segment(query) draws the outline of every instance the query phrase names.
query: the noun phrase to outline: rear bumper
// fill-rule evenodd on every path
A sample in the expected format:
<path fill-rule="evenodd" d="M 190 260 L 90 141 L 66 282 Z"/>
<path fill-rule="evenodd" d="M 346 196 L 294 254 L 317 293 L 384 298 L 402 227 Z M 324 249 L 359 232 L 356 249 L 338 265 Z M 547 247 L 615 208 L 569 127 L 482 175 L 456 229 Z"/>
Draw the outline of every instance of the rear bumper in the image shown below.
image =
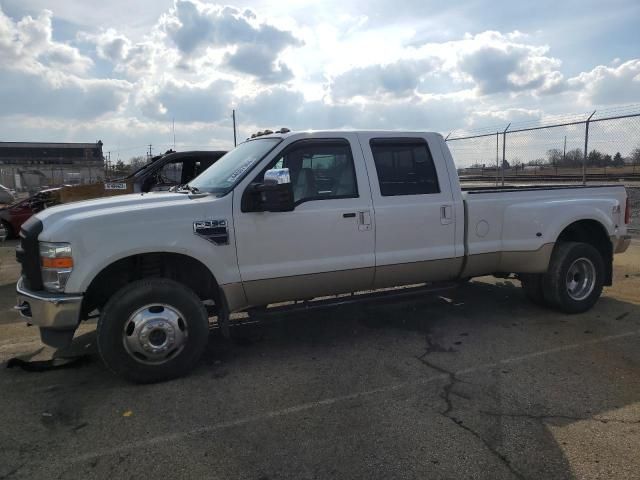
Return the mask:
<path fill-rule="evenodd" d="M 15 308 L 28 323 L 42 328 L 58 330 L 75 330 L 79 322 L 82 299 L 82 295 L 69 295 L 45 292 L 34 292 L 26 289 L 23 284 L 23 279 L 21 278 L 16 285 L 17 297 L 17 304 Z"/>
<path fill-rule="evenodd" d="M 631 235 L 623 235 L 618 237 L 612 237 L 614 249 L 614 254 L 622 253 L 626 251 L 630 245 L 631 241 Z"/>

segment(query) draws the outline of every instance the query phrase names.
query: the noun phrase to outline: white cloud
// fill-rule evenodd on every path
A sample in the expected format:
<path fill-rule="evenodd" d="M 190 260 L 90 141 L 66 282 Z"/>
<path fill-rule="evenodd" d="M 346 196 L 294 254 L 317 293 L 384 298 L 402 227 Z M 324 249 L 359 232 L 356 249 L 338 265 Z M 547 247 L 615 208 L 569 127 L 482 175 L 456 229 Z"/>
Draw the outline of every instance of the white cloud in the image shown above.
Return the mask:
<path fill-rule="evenodd" d="M 0 60 L 5 68 L 13 70 L 17 69 L 35 71 L 39 64 L 49 65 L 63 68 L 68 72 L 81 75 L 86 73 L 93 64 L 93 60 L 81 54 L 78 49 L 64 43 L 52 41 L 52 11 L 44 10 L 36 18 L 26 16 L 16 23 L 0 10 Z"/>
<path fill-rule="evenodd" d="M 127 57 L 131 46 L 131 41 L 125 35 L 118 33 L 114 28 L 109 28 L 99 34 L 82 32 L 78 35 L 79 40 L 94 43 L 98 57 L 116 63 L 124 61 Z"/>
<path fill-rule="evenodd" d="M 331 80 L 331 95 L 337 99 L 347 99 L 355 96 L 364 97 L 378 96 L 387 94 L 398 97 L 409 96 L 416 90 L 421 79 L 436 70 L 435 59 L 415 60 L 411 59 L 401 60 L 385 65 L 376 64 L 365 67 L 359 67 L 342 73 Z"/>
<path fill-rule="evenodd" d="M 232 85 L 229 81 L 219 80 L 203 85 L 193 85 L 186 83 L 180 83 L 170 80 L 165 83 L 157 86 L 141 95 L 138 103 L 141 110 L 146 116 L 158 120 L 163 119 L 169 121 L 174 119 L 179 122 L 217 122 L 226 116 L 231 94 Z"/>
<path fill-rule="evenodd" d="M 124 74 L 127 77 L 133 79 L 153 73 L 153 64 L 158 51 L 163 48 L 151 39 L 134 44 L 128 37 L 112 28 L 108 29 L 97 33 L 80 32 L 77 36 L 79 42 L 92 44 L 95 48 L 96 56 L 111 63 L 114 67 L 115 72 Z"/>
<path fill-rule="evenodd" d="M 640 101 L 640 59 L 634 59 L 615 66 L 598 66 L 587 72 L 583 72 L 575 77 L 571 78 L 568 82 L 571 87 L 579 91 L 582 103 L 590 105 L 600 105 L 619 104 L 636 102 Z"/>
<path fill-rule="evenodd" d="M 231 109 L 236 108 L 241 127 L 246 134 L 257 128 L 375 128 L 440 130 L 545 118 L 551 113 L 565 113 L 590 108 L 592 104 L 639 102 L 640 60 L 616 60 L 570 69 L 564 66 L 552 43 L 539 32 L 478 30 L 471 35 L 435 27 L 441 17 L 392 15 L 392 8 L 375 2 L 367 8 L 366 17 L 352 8 L 329 10 L 325 4 L 267 5 L 251 9 L 205 3 L 200 0 L 177 0 L 162 6 L 146 4 L 156 12 L 146 16 L 141 26 L 122 15 L 83 27 L 80 12 L 74 17 L 73 9 L 58 6 L 67 21 L 80 25 L 71 34 L 61 35 L 53 30 L 55 12 L 35 9 L 20 18 L 10 18 L 0 10 L 0 91 L 4 107 L 0 114 L 39 138 L 38 132 L 64 132 L 64 124 L 74 135 L 87 134 L 93 128 L 103 133 L 90 136 L 105 140 L 146 136 L 140 143 L 164 139 L 173 118 L 192 143 L 202 146 L 228 136 Z M 383 21 L 382 15 L 390 15 L 396 20 Z M 123 2 L 111 8 L 127 8 Z"/>
<path fill-rule="evenodd" d="M 263 83 L 272 83 L 289 80 L 293 76 L 289 68 L 278 59 L 281 52 L 287 48 L 301 46 L 302 42 L 289 31 L 281 29 L 258 19 L 256 13 L 249 9 L 241 10 L 234 7 L 205 4 L 197 0 L 176 0 L 175 6 L 167 13 L 162 16 L 159 24 L 160 30 L 164 32 L 181 53 L 183 62 L 187 64 L 199 55 L 205 55 L 208 49 L 226 49 L 224 65 L 237 72 L 251 75 Z"/>
<path fill-rule="evenodd" d="M 118 111 L 127 99 L 130 86 L 127 82 L 109 79 L 85 78 L 93 62 L 89 57 L 82 55 L 78 48 L 52 40 L 52 12 L 45 10 L 36 19 L 28 15 L 16 23 L 0 10 L 0 56 L 4 69 L 0 83 L 0 95 L 3 115 L 27 115 L 82 119 L 95 118 L 110 112 Z"/>

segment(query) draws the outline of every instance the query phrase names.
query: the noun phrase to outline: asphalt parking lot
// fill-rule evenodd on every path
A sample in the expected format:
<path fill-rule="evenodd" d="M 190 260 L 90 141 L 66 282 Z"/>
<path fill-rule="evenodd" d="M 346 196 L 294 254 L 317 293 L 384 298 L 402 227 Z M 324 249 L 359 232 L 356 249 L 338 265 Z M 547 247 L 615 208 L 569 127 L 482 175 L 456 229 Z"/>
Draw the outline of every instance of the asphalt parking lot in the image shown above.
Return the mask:
<path fill-rule="evenodd" d="M 438 478 L 536 479 L 549 478 L 640 478 L 640 241 L 635 240 L 628 252 L 615 258 L 615 282 L 592 311 L 571 317 L 533 306 L 526 301 L 517 281 L 481 278 L 449 294 L 413 302 L 339 307 L 305 314 L 291 314 L 271 323 L 235 328 L 233 343 L 224 342 L 214 330 L 204 360 L 190 377 L 162 384 L 141 386 L 128 384 L 110 374 L 96 357 L 91 324 L 84 326 L 74 343 L 74 351 L 87 356 L 66 368 L 41 372 L 3 367 L 15 355 L 43 356 L 37 330 L 25 326 L 11 310 L 18 271 L 11 243 L 0 247 L 0 478 L 207 478 L 211 479 Z"/>

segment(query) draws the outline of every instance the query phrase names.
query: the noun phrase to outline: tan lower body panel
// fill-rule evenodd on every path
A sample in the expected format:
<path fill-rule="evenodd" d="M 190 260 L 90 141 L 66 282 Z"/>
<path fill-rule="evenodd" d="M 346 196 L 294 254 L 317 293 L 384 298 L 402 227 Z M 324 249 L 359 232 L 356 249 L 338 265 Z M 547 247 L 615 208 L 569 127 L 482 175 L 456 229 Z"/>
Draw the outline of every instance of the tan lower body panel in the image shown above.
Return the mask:
<path fill-rule="evenodd" d="M 631 241 L 631 235 L 625 235 L 620 237 L 612 236 L 610 237 L 613 247 L 613 253 L 616 254 L 623 253 L 627 250 L 630 245 Z"/>
<path fill-rule="evenodd" d="M 225 285 L 221 286 L 231 311 L 237 311 L 248 307 L 293 300 L 306 299 L 356 291 L 422 283 L 452 280 L 458 277 L 463 261 L 462 257 L 425 261 L 365 268 L 319 273 L 250 281 Z M 469 256 L 462 277 L 468 277 L 486 275 L 499 272 L 537 273 L 546 272 L 554 244 L 549 243 L 534 251 L 496 252 Z"/>
<path fill-rule="evenodd" d="M 492 253 L 477 254 L 468 256 L 466 264 L 461 276 L 462 278 L 486 275 L 498 271 L 497 269 L 500 263 L 500 252 L 490 252 Z"/>
<path fill-rule="evenodd" d="M 228 307 L 230 311 L 237 311 L 247 307 L 247 301 L 245 293 L 242 283 L 234 283 L 223 285 L 220 287 L 224 294 L 227 302 Z"/>
<path fill-rule="evenodd" d="M 244 282 L 244 288 L 249 305 L 261 305 L 292 300 L 306 299 L 367 289 L 371 288 L 374 271 L 373 267 L 320 273 L 251 281 Z"/>
<path fill-rule="evenodd" d="M 462 266 L 463 257 L 424 261 L 399 264 L 377 266 L 375 273 L 374 288 L 381 288 L 421 283 L 451 280 L 456 278 Z"/>
<path fill-rule="evenodd" d="M 554 243 L 548 243 L 534 251 L 515 251 L 495 252 L 473 255 L 469 256 L 464 270 L 461 275 L 463 277 L 469 277 L 485 275 L 499 272 L 504 273 L 542 273 L 547 271 L 554 245 Z"/>
<path fill-rule="evenodd" d="M 499 268 L 498 272 L 536 273 L 542 273 L 547 271 L 555 243 L 549 243 L 544 245 L 536 251 L 508 251 L 502 252 Z"/>

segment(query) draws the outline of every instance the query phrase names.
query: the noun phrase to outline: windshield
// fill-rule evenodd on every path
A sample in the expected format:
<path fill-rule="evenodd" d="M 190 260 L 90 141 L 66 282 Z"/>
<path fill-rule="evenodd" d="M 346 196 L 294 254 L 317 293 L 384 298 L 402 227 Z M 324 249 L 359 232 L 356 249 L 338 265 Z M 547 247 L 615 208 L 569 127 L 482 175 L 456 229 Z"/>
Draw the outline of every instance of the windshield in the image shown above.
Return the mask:
<path fill-rule="evenodd" d="M 231 151 L 223 156 L 218 161 L 189 183 L 189 186 L 196 188 L 200 192 L 214 193 L 223 195 L 230 191 L 242 177 L 244 173 L 259 161 L 273 148 L 281 141 L 281 139 L 272 137 L 248 141 L 241 144 Z"/>

